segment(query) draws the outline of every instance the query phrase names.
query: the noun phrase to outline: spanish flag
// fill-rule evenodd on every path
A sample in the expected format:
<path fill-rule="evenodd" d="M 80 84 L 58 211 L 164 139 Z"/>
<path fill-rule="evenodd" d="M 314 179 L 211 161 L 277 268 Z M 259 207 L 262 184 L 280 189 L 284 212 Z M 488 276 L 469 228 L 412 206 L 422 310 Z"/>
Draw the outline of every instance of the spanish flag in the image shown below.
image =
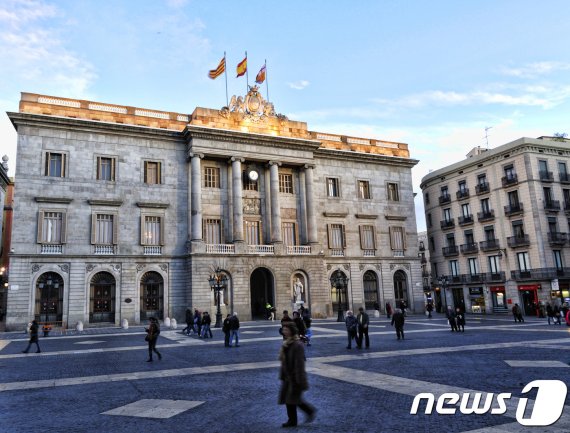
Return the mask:
<path fill-rule="evenodd" d="M 261 84 L 265 81 L 266 77 L 266 65 L 264 65 L 260 70 L 256 76 L 255 82 L 259 84 Z"/>
<path fill-rule="evenodd" d="M 208 74 L 209 78 L 214 79 L 215 79 L 223 73 L 224 73 L 225 69 L 225 55 L 220 61 L 216 69 L 210 70 Z"/>
<path fill-rule="evenodd" d="M 236 71 L 237 69 L 237 74 L 236 78 L 242 76 L 246 73 L 247 69 L 247 55 L 237 66 Z"/>

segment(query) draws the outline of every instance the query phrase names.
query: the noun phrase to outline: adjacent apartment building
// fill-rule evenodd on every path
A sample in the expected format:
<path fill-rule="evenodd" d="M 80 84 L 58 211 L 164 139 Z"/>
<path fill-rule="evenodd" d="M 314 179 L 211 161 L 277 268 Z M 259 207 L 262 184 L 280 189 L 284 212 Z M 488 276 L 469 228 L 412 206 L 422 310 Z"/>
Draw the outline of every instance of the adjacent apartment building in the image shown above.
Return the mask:
<path fill-rule="evenodd" d="M 123 318 L 134 324 L 151 317 L 183 319 L 187 307 L 215 312 L 219 301 L 223 315 L 236 311 L 243 320 L 263 317 L 267 302 L 280 311 L 306 305 L 316 317 L 332 316 L 338 311 L 405 301 L 413 309 L 423 309 L 423 294 L 410 169 L 418 162 L 410 157 L 407 144 L 308 131 L 306 123 L 286 119 L 253 87 L 245 97 L 233 97 L 229 106 L 219 109 L 196 108 L 191 115 L 50 96 L 22 93 L 19 111 L 7 113 L 18 133 L 18 152 L 6 327 L 15 329 L 35 318 L 42 322 L 60 322 L 64 326 L 80 321 L 88 325 L 120 323 Z M 216 296 L 208 280 L 217 271 L 225 276 L 223 290 Z"/>
<path fill-rule="evenodd" d="M 423 194 L 432 272 L 432 283 L 444 304 L 463 308 L 472 313 L 508 312 L 517 302 L 527 315 L 538 315 L 541 305 L 563 302 L 570 299 L 570 246 L 568 233 L 570 229 L 570 144 L 568 140 L 549 137 L 523 138 L 490 150 L 475 148 L 464 160 L 428 174 L 422 180 L 421 187 Z"/>

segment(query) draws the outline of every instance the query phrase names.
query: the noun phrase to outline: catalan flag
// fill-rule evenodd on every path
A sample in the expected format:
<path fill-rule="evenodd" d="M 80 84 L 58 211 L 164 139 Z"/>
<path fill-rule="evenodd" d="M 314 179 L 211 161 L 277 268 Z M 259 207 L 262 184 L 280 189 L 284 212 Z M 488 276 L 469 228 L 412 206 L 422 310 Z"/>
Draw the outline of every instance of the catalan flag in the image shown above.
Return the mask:
<path fill-rule="evenodd" d="M 226 65 L 225 59 L 225 55 L 220 61 L 216 69 L 210 70 L 208 74 L 209 78 L 214 79 L 215 79 L 223 73 L 224 73 L 225 69 L 225 63 Z"/>
<path fill-rule="evenodd" d="M 237 70 L 237 74 L 236 78 L 244 75 L 247 71 L 247 56 L 237 65 L 236 72 Z"/>
<path fill-rule="evenodd" d="M 256 76 L 255 82 L 259 84 L 261 84 L 265 81 L 266 77 L 266 65 L 263 65 L 263 66 L 260 70 Z"/>

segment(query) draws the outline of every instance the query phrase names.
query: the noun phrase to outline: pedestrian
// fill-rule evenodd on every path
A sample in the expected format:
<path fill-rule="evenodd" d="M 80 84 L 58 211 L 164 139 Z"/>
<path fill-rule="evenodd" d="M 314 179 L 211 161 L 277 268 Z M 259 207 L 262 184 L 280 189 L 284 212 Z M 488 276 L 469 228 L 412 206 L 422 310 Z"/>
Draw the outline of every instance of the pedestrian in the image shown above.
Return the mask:
<path fill-rule="evenodd" d="M 233 342 L 235 336 L 235 347 L 239 347 L 239 329 L 240 325 L 238 317 L 237 312 L 234 312 L 230 319 L 230 336 L 229 347 L 231 347 Z"/>
<path fill-rule="evenodd" d="M 457 331 L 457 328 L 456 315 L 452 307 L 448 305 L 446 315 L 449 324 L 451 328 L 451 332 Z"/>
<path fill-rule="evenodd" d="M 202 332 L 201 337 L 205 339 L 208 338 L 212 339 L 213 337 L 211 329 L 211 318 L 208 312 L 204 312 L 202 316 Z"/>
<path fill-rule="evenodd" d="M 278 403 L 286 405 L 288 419 L 287 422 L 282 424 L 284 428 L 297 426 L 297 406 L 307 415 L 306 422 L 309 423 L 313 421 L 316 415 L 317 410 L 303 399 L 302 393 L 308 389 L 308 382 L 305 367 L 305 356 L 303 344 L 299 340 L 298 330 L 293 322 L 285 322 L 282 331 L 285 339 L 281 348 L 279 356 L 281 363 L 280 375 L 281 385 Z"/>
<path fill-rule="evenodd" d="M 156 346 L 157 340 L 160 333 L 160 327 L 158 321 L 154 316 L 149 319 L 149 327 L 144 329 L 147 333 L 145 339 L 148 343 L 149 358 L 148 358 L 147 362 L 153 362 L 153 352 L 157 354 L 159 360 L 163 359 L 162 358 L 161 354 L 157 351 Z"/>
<path fill-rule="evenodd" d="M 194 329 L 195 333 L 199 336 L 201 335 L 202 317 L 201 312 L 197 309 L 195 309 L 194 314 Z"/>
<path fill-rule="evenodd" d="M 266 310 L 267 320 L 269 320 L 274 321 L 275 317 L 275 310 L 269 302 L 267 302 L 266 305 Z"/>
<path fill-rule="evenodd" d="M 36 353 L 41 353 L 41 350 L 39 344 L 39 337 L 38 333 L 39 329 L 39 326 L 36 320 L 32 320 L 29 332 L 30 332 L 30 337 L 27 348 L 21 352 L 24 353 L 28 353 L 29 350 L 33 342 L 34 343 L 35 343 L 37 348 Z"/>
<path fill-rule="evenodd" d="M 222 330 L 224 334 L 224 341 L 225 347 L 230 347 L 230 322 L 231 316 L 232 315 L 228 314 L 227 315 L 223 322 L 222 329 Z"/>
<path fill-rule="evenodd" d="M 194 317 L 193 316 L 192 310 L 189 308 L 187 308 L 185 314 L 185 322 L 187 326 L 182 330 L 182 333 L 186 333 L 186 335 L 189 335 L 191 331 L 193 332 Z"/>
<path fill-rule="evenodd" d="M 515 322 L 524 322 L 524 318 L 523 318 L 521 309 L 517 302 L 515 304 L 512 309 L 512 312 Z"/>
<path fill-rule="evenodd" d="M 547 303 L 546 308 L 546 312 L 548 325 L 551 325 L 551 321 L 552 319 L 555 324 L 554 314 L 554 311 L 550 303 Z"/>
<path fill-rule="evenodd" d="M 305 310 L 305 313 L 302 318 L 303 318 L 304 324 L 306 329 L 305 334 L 306 339 L 307 343 L 307 346 L 311 346 L 312 329 L 311 331 L 312 320 L 308 311 L 309 310 Z"/>
<path fill-rule="evenodd" d="M 386 310 L 387 318 L 390 319 L 392 314 L 392 310 L 391 306 L 389 302 L 386 302 Z"/>
<path fill-rule="evenodd" d="M 306 330 L 306 328 L 303 320 L 299 312 L 295 311 L 293 313 L 293 321 L 295 324 L 297 328 L 299 335 L 302 340 L 305 340 Z"/>
<path fill-rule="evenodd" d="M 430 302 L 429 301 L 426 307 L 426 310 L 428 314 L 428 318 L 430 319 L 432 318 L 433 304 Z"/>
<path fill-rule="evenodd" d="M 462 331 L 460 332 L 464 332 L 465 320 L 465 313 L 463 313 L 459 307 L 456 310 L 456 318 L 457 332 Z"/>
<path fill-rule="evenodd" d="M 282 330 L 285 323 L 291 322 L 293 321 L 289 315 L 288 310 L 285 310 L 284 309 L 282 318 L 280 322 L 281 322 L 281 329 L 280 327 L 279 332 L 282 336 L 283 335 Z M 283 338 L 285 339 L 284 335 Z"/>
<path fill-rule="evenodd" d="M 357 325 L 358 323 L 351 310 L 348 310 L 346 314 L 345 324 L 346 326 L 348 342 L 347 349 L 351 349 L 352 341 L 354 339 L 358 347 L 357 332 Z"/>
<path fill-rule="evenodd" d="M 553 308 L 553 312 L 555 323 L 558 323 L 556 324 L 561 325 L 561 321 L 560 310 L 559 306 L 556 303 Z"/>
<path fill-rule="evenodd" d="M 402 309 L 396 309 L 394 314 L 392 318 L 391 325 L 395 327 L 397 338 L 397 340 L 401 340 L 400 339 L 404 340 L 404 327 L 405 317 L 401 310 Z"/>
<path fill-rule="evenodd" d="M 365 338 L 365 348 L 368 349 L 370 345 L 369 338 L 368 330 L 369 326 L 369 315 L 365 312 L 363 307 L 359 307 L 359 313 L 357 317 L 358 326 L 357 327 L 358 336 L 357 339 L 357 348 L 362 349 L 363 337 Z"/>

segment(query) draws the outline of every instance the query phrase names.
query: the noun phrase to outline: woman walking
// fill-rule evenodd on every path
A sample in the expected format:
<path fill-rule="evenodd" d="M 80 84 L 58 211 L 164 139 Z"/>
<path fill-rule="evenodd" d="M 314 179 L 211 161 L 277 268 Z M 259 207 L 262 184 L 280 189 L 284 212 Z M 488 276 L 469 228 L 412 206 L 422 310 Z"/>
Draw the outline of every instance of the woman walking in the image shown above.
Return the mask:
<path fill-rule="evenodd" d="M 22 352 L 27 354 L 32 344 L 32 343 L 36 343 L 37 349 L 36 353 L 41 353 L 41 351 L 39 345 L 39 341 L 38 332 L 39 326 L 36 320 L 33 320 L 30 327 L 30 339 L 27 348 L 23 351 Z"/>
<path fill-rule="evenodd" d="M 145 339 L 148 343 L 149 358 L 148 358 L 147 362 L 153 362 L 153 352 L 157 354 L 159 360 L 163 359 L 162 358 L 161 354 L 157 351 L 156 346 L 157 338 L 160 333 L 160 329 L 159 324 L 157 319 L 152 316 L 149 320 L 149 327 L 144 329 L 147 333 Z"/>
<path fill-rule="evenodd" d="M 299 331 L 293 322 L 287 322 L 283 324 L 282 332 L 285 338 L 279 356 L 281 362 L 280 379 L 282 382 L 279 398 L 279 404 L 286 404 L 288 419 L 286 423 L 282 424 L 282 427 L 293 427 L 297 426 L 297 406 L 306 413 L 308 423 L 314 420 L 316 413 L 316 409 L 311 405 L 304 401 L 301 394 L 308 389 L 307 375 L 305 369 L 305 358 L 304 347 L 299 338 Z"/>

